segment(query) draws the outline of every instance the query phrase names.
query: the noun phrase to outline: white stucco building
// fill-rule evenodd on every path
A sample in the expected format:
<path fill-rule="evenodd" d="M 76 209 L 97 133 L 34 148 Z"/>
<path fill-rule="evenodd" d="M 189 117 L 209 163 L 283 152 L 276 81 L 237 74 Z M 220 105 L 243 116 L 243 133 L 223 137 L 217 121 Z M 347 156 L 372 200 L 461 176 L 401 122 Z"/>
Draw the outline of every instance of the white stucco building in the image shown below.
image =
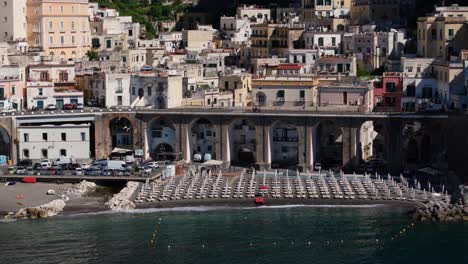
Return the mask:
<path fill-rule="evenodd" d="M 22 40 L 26 39 L 26 29 L 27 25 L 26 20 L 26 0 L 2 0 L 0 3 L 0 42 L 5 41 L 11 41 Z"/>
<path fill-rule="evenodd" d="M 53 161 L 62 157 L 71 158 L 78 160 L 90 160 L 90 124 L 65 124 L 63 125 L 44 125 L 24 126 L 18 127 L 19 153 L 20 159 L 30 159 L 34 161 L 38 161 L 42 159 L 49 159 Z"/>
<path fill-rule="evenodd" d="M 227 48 L 231 48 L 238 47 L 238 45 L 247 44 L 249 41 L 252 31 L 250 27 L 250 21 L 248 18 L 228 17 L 223 16 L 220 20 L 221 32 L 224 34 L 223 47 Z"/>
<path fill-rule="evenodd" d="M 150 107 L 158 109 L 164 109 L 178 107 L 181 105 L 183 96 L 182 81 L 182 76 L 161 76 L 154 73 L 139 73 L 131 76 L 130 85 L 130 95 L 131 107 Z"/>

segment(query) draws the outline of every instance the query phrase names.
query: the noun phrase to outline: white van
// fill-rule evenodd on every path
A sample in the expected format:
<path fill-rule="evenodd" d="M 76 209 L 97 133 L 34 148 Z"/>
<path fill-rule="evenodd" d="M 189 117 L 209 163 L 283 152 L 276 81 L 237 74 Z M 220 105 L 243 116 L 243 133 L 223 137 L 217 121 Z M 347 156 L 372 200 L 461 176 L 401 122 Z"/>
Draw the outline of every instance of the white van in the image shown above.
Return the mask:
<path fill-rule="evenodd" d="M 101 168 L 101 169 L 105 169 L 118 170 L 126 168 L 126 163 L 125 161 L 117 160 L 98 160 L 93 163 L 93 166 L 97 166 Z"/>

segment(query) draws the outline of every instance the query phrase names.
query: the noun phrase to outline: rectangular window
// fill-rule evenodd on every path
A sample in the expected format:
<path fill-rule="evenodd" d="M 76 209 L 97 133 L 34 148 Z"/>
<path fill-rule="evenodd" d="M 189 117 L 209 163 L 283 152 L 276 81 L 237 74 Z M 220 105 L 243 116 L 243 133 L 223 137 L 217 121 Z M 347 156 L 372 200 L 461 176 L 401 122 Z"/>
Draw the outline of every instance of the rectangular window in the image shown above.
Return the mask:
<path fill-rule="evenodd" d="M 23 158 L 29 158 L 30 157 L 29 152 L 29 150 L 27 149 L 23 149 Z"/>
<path fill-rule="evenodd" d="M 454 37 L 454 29 L 449 29 L 448 32 L 448 40 L 452 40 Z"/>
<path fill-rule="evenodd" d="M 12 86 L 11 89 L 11 94 L 14 95 L 15 95 L 16 91 L 16 87 L 14 86 Z"/>
<path fill-rule="evenodd" d="M 117 92 L 121 93 L 123 89 L 122 83 L 122 79 L 117 79 Z"/>
<path fill-rule="evenodd" d="M 117 105 L 120 106 L 123 104 L 122 97 L 123 96 L 117 96 Z"/>
<path fill-rule="evenodd" d="M 86 133 L 84 132 L 82 132 L 80 133 L 81 137 L 81 141 L 86 141 Z"/>
<path fill-rule="evenodd" d="M 437 30 L 436 29 L 432 29 L 431 32 L 431 39 L 433 40 L 437 40 Z"/>
<path fill-rule="evenodd" d="M 60 156 L 62 157 L 66 157 L 67 155 L 67 151 L 65 149 L 61 149 L 60 152 Z"/>
<path fill-rule="evenodd" d="M 336 38 L 334 37 L 332 37 L 332 46 L 335 46 L 336 44 Z"/>
<path fill-rule="evenodd" d="M 29 134 L 28 133 L 24 133 L 23 135 L 24 139 L 24 142 L 29 142 Z"/>
<path fill-rule="evenodd" d="M 65 40 L 64 36 L 61 36 L 61 44 L 64 45 L 65 41 Z"/>
<path fill-rule="evenodd" d="M 241 135 L 241 144 L 246 144 L 246 135 Z"/>
<path fill-rule="evenodd" d="M 41 152 L 42 158 L 46 158 L 44 159 L 48 158 L 48 150 L 46 149 L 42 149 Z"/>
<path fill-rule="evenodd" d="M 112 47 L 112 40 L 111 39 L 107 39 L 106 42 L 106 48 L 109 49 Z"/>
<path fill-rule="evenodd" d="M 66 133 L 61 133 L 61 139 L 62 141 L 66 141 L 67 140 L 66 137 Z"/>
<path fill-rule="evenodd" d="M 46 141 L 48 140 L 48 134 L 46 133 L 42 133 L 42 138 L 45 142 Z"/>
<path fill-rule="evenodd" d="M 150 86 L 147 87 L 147 92 L 148 96 L 151 96 L 152 94 L 152 87 Z"/>
<path fill-rule="evenodd" d="M 305 97 L 305 90 L 300 90 L 300 96 L 299 94 L 300 99 L 304 99 Z"/>
<path fill-rule="evenodd" d="M 387 93 L 396 92 L 396 90 L 395 83 L 393 82 L 387 82 L 386 85 L 386 91 Z"/>
<path fill-rule="evenodd" d="M 410 85 L 407 86 L 406 96 L 410 97 L 414 97 L 415 96 L 415 92 L 416 88 L 414 84 Z"/>
<path fill-rule="evenodd" d="M 132 87 L 132 95 L 135 96 L 136 92 L 136 91 L 135 87 Z"/>

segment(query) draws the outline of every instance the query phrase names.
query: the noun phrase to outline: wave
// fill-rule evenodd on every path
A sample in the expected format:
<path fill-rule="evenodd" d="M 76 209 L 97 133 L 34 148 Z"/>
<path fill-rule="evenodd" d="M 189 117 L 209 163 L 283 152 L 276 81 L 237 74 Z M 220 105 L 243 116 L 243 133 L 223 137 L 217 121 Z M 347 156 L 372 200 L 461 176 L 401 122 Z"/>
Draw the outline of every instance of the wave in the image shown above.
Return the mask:
<path fill-rule="evenodd" d="M 86 213 L 81 213 L 70 215 L 71 216 L 83 216 L 96 215 L 119 214 L 146 214 L 166 212 L 205 212 L 210 211 L 233 210 L 260 210 L 277 209 L 300 208 L 372 208 L 386 206 L 383 204 L 373 204 L 351 205 L 336 205 L 328 204 L 318 205 L 296 204 L 290 205 L 261 206 L 190 206 L 182 207 L 160 208 L 153 208 L 135 209 L 123 211 L 106 211 Z"/>

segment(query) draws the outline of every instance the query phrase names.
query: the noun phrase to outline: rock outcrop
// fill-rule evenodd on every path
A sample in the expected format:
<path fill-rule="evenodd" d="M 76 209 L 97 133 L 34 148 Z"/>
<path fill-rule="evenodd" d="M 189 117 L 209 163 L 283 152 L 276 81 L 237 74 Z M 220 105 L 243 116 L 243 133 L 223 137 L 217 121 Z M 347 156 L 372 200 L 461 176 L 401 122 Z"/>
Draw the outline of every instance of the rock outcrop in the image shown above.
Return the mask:
<path fill-rule="evenodd" d="M 140 183 L 136 182 L 129 181 L 126 186 L 126 187 L 122 189 L 119 193 L 115 194 L 106 204 L 111 210 L 116 211 L 124 211 L 128 210 L 135 209 L 135 205 L 131 199 L 137 188 L 138 188 L 139 184 Z"/>
<path fill-rule="evenodd" d="M 84 180 L 79 183 L 75 185 L 71 188 L 66 191 L 65 194 L 71 194 L 80 195 L 80 196 L 92 191 L 96 188 L 96 184 L 93 182 L 91 182 Z"/>
<path fill-rule="evenodd" d="M 12 216 L 12 218 L 19 219 L 28 218 L 32 219 L 41 218 L 45 218 L 49 217 L 54 216 L 62 212 L 65 206 L 65 202 L 61 199 L 57 199 L 50 202 L 46 204 L 35 207 L 22 208 Z"/>

